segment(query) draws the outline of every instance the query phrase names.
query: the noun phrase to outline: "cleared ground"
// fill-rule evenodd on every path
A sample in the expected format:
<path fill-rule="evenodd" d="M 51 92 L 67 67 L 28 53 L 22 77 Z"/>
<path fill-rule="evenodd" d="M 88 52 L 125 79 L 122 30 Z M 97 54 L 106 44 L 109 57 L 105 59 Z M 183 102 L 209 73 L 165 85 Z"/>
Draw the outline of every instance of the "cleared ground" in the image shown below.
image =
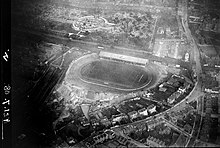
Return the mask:
<path fill-rule="evenodd" d="M 109 85 L 113 87 L 117 87 L 123 89 L 133 89 L 141 87 L 149 83 L 152 79 L 150 74 L 143 68 L 138 66 L 121 63 L 113 61 L 104 60 L 100 60 L 94 61 L 82 67 L 81 71 L 81 75 L 84 80 L 89 81 L 95 83 L 99 83 L 105 85 Z"/>

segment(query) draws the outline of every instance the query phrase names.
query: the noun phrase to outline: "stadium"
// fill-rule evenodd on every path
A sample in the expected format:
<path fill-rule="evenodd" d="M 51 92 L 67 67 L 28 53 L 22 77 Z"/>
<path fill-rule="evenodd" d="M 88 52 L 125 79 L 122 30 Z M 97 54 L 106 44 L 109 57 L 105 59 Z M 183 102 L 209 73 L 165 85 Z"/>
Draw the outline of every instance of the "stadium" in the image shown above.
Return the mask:
<path fill-rule="evenodd" d="M 98 54 L 94 53 L 92 54 L 86 55 L 73 62 L 70 66 L 66 74 L 65 81 L 70 84 L 73 85 L 85 88 L 89 90 L 97 91 L 97 92 L 101 91 L 120 92 L 128 92 L 142 90 L 150 87 L 154 85 L 158 79 L 158 73 L 154 66 L 148 63 L 147 59 L 138 58 L 106 52 L 101 52 Z"/>

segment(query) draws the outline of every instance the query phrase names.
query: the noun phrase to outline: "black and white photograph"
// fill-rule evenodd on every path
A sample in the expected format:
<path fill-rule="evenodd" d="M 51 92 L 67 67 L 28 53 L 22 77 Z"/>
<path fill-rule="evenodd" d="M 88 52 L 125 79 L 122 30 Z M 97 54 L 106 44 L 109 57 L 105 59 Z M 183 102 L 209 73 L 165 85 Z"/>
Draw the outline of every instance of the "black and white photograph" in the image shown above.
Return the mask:
<path fill-rule="evenodd" d="M 220 0 L 7 0 L 1 2 L 1 81 L 2 119 L 2 148 L 122 148 L 145 147 L 220 147 Z"/>

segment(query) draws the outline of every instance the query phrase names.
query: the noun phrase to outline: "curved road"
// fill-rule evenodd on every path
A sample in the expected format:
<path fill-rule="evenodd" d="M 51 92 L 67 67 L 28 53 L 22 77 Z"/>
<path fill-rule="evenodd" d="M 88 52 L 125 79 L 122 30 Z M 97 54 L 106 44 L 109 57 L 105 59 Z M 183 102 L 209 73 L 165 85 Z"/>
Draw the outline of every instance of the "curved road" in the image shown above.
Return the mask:
<path fill-rule="evenodd" d="M 171 111 L 175 110 L 179 110 L 181 108 L 185 107 L 188 103 L 196 100 L 200 97 L 204 95 L 201 88 L 202 85 L 201 80 L 202 69 L 200 61 L 200 53 L 197 45 L 192 35 L 191 34 L 191 30 L 190 32 L 187 20 L 187 5 L 185 5 L 184 10 L 185 10 L 184 14 L 185 14 L 182 20 L 182 24 L 185 30 L 185 31 L 187 38 L 190 42 L 192 47 L 193 47 L 194 55 L 194 59 L 196 64 L 196 68 L 197 82 L 196 82 L 194 87 L 190 94 L 184 99 L 180 102 L 178 103 L 173 107 L 165 111 L 158 114 L 153 117 L 154 116 L 151 116 L 143 120 L 138 121 L 135 123 L 137 123 L 149 120 L 163 117 L 164 114 Z M 190 137 L 189 139 L 187 142 L 186 146 L 188 146 L 191 139 Z M 121 133 L 120 132 L 118 129 L 119 128 L 115 128 L 116 129 L 115 132 Z M 176 127 L 178 126 L 174 125 L 172 125 Z M 191 135 L 189 135 L 190 136 L 191 138 Z M 113 129 L 114 131 L 114 127 Z"/>

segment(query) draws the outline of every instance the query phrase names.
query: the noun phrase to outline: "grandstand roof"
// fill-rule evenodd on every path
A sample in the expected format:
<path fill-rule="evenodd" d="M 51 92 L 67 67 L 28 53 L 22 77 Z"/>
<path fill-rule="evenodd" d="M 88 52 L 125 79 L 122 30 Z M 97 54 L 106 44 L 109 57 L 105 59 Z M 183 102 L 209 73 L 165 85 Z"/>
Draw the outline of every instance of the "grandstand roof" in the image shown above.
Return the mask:
<path fill-rule="evenodd" d="M 145 65 L 148 61 L 148 59 L 146 59 L 135 57 L 124 55 L 118 54 L 107 52 L 101 51 L 99 55 L 101 57 L 103 57 L 115 59 L 119 60 L 126 61 L 134 63 L 142 64 Z"/>

